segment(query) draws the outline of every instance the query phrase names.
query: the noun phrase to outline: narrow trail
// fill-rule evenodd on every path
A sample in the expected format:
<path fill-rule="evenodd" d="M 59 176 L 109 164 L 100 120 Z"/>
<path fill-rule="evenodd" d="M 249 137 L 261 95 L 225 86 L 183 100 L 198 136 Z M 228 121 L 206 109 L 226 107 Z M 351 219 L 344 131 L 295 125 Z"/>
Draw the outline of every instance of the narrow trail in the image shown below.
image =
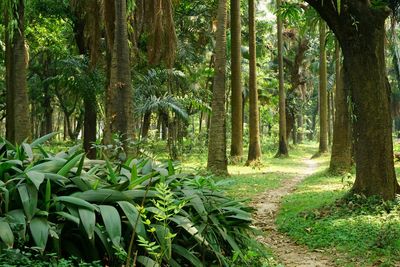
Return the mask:
<path fill-rule="evenodd" d="M 283 197 L 294 191 L 297 185 L 308 176 L 315 172 L 318 166 L 315 161 L 308 159 L 303 159 L 307 169 L 303 172 L 290 179 L 283 181 L 281 187 L 276 189 L 268 190 L 252 201 L 252 205 L 257 209 L 255 216 L 255 226 L 262 230 L 266 234 L 263 236 L 259 236 L 258 240 L 270 248 L 271 248 L 279 263 L 280 263 L 287 267 L 325 267 L 336 266 L 334 260 L 323 254 L 322 253 L 308 250 L 305 246 L 298 245 L 286 235 L 278 231 L 275 222 L 280 206 Z"/>

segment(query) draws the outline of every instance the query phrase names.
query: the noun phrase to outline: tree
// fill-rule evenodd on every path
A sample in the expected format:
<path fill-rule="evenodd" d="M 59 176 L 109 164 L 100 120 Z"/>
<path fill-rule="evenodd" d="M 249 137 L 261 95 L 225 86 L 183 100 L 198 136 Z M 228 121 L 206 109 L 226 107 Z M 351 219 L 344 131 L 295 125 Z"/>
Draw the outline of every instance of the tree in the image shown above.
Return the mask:
<path fill-rule="evenodd" d="M 277 27 L 278 49 L 278 55 L 279 77 L 279 144 L 278 151 L 276 157 L 288 157 L 288 149 L 286 133 L 286 94 L 284 86 L 284 81 L 283 58 L 283 37 L 282 33 L 283 29 L 281 14 L 277 14 Z M 276 0 L 276 4 L 278 10 L 281 6 L 281 0 Z"/>
<path fill-rule="evenodd" d="M 335 116 L 333 134 L 332 150 L 329 170 L 334 173 L 344 173 L 350 171 L 351 165 L 352 150 L 351 127 L 351 120 L 349 106 L 347 102 L 349 94 L 348 87 L 343 83 L 345 82 L 344 75 L 341 71 L 340 48 L 338 42 L 336 40 L 335 59 L 336 79 L 335 102 L 335 110 L 336 108 Z"/>
<path fill-rule="evenodd" d="M 111 144 L 112 134 L 119 134 L 124 141 L 125 150 L 128 148 L 128 140 L 134 138 L 133 111 L 133 92 L 131 84 L 130 54 L 129 51 L 127 27 L 126 5 L 126 1 L 122 0 L 106 0 L 105 3 L 106 24 L 108 45 L 111 50 L 111 61 L 109 73 L 109 86 L 107 90 L 106 109 L 106 119 L 105 142 Z"/>
<path fill-rule="evenodd" d="M 259 123 L 258 93 L 257 88 L 257 78 L 256 51 L 256 33 L 255 16 L 256 8 L 254 0 L 248 0 L 249 10 L 249 48 L 250 52 L 249 67 L 250 71 L 249 78 L 249 140 L 249 148 L 247 164 L 260 159 L 261 157 L 261 153 Z"/>
<path fill-rule="evenodd" d="M 214 173 L 224 175 L 228 174 L 227 167 L 226 144 L 226 133 L 225 110 L 225 89 L 226 67 L 226 33 L 227 11 L 226 0 L 219 0 L 217 14 L 217 29 L 216 33 L 214 78 L 212 106 L 211 123 L 209 133 L 208 158 L 207 168 Z"/>
<path fill-rule="evenodd" d="M 319 13 L 335 34 L 340 43 L 344 57 L 344 70 L 346 82 L 349 86 L 351 102 L 354 109 L 353 134 L 355 152 L 356 174 L 356 180 L 352 189 L 353 193 L 364 194 L 368 196 L 377 195 L 385 199 L 393 199 L 400 190 L 394 171 L 392 131 L 392 125 L 390 109 L 390 89 L 386 74 L 386 69 L 384 53 L 385 35 L 385 21 L 391 11 L 388 5 L 381 2 L 381 6 L 372 5 L 370 1 L 358 0 L 327 1 L 307 0 Z"/>
<path fill-rule="evenodd" d="M 6 85 L 7 89 L 6 98 L 7 105 L 6 110 L 6 137 L 11 142 L 20 143 L 31 136 L 30 129 L 29 104 L 27 90 L 27 76 L 28 52 L 26 48 L 25 35 L 25 0 L 19 0 L 14 3 L 11 1 L 6 1 L 5 18 L 6 32 L 5 36 L 6 50 Z"/>
<path fill-rule="evenodd" d="M 241 0 L 231 0 L 231 86 L 232 90 L 231 97 L 231 122 L 232 130 L 231 153 L 230 151 L 232 157 L 236 157 L 240 161 L 243 155 L 243 132 L 242 121 L 243 121 L 242 114 L 242 92 L 241 69 L 241 27 L 240 4 Z"/>
<path fill-rule="evenodd" d="M 326 27 L 325 23 L 321 18 L 319 25 L 319 43 L 320 47 L 319 80 L 319 105 L 320 125 L 319 150 L 318 154 L 326 153 L 328 150 L 328 106 L 327 83 L 327 70 L 326 47 Z"/>

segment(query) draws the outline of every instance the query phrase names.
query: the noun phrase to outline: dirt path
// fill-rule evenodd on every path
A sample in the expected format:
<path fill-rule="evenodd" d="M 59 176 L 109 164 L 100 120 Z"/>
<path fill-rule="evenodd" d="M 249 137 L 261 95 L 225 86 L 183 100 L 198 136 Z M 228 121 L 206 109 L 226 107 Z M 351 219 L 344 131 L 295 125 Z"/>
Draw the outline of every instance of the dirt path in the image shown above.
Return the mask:
<path fill-rule="evenodd" d="M 295 190 L 296 185 L 314 172 L 318 166 L 313 160 L 305 159 L 304 163 L 307 169 L 303 172 L 292 179 L 284 180 L 281 187 L 276 189 L 266 191 L 252 202 L 257 209 L 255 217 L 255 225 L 264 231 L 265 235 L 259 237 L 259 241 L 271 248 L 278 261 L 288 267 L 318 267 L 316 266 L 325 267 L 336 266 L 331 258 L 321 253 L 308 250 L 306 247 L 298 245 L 286 235 L 278 232 L 275 223 L 276 216 L 279 209 L 282 198 L 288 194 Z"/>

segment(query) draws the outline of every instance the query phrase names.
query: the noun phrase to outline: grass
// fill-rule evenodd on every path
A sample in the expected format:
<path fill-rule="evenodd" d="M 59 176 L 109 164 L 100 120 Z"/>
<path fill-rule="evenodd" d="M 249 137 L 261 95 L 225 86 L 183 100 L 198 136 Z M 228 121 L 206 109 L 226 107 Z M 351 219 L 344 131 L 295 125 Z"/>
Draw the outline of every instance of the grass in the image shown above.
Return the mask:
<path fill-rule="evenodd" d="M 307 245 L 310 249 L 325 250 L 336 255 L 338 266 L 398 266 L 400 259 L 400 205 L 395 203 L 383 202 L 377 199 L 367 199 L 360 196 L 349 197 L 346 194 L 352 181 L 339 176 L 331 176 L 325 170 L 311 176 L 298 186 L 297 190 L 292 194 L 284 198 L 282 206 L 276 222 L 279 230 L 285 232 L 298 243 Z"/>

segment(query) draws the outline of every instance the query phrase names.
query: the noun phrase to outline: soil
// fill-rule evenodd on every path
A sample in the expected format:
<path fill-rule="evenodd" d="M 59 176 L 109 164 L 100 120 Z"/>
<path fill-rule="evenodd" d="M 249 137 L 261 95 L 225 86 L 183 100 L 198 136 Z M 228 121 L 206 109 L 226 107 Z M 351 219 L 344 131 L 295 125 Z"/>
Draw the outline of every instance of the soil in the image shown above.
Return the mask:
<path fill-rule="evenodd" d="M 255 226 L 262 230 L 266 234 L 258 237 L 259 241 L 263 243 L 272 250 L 278 262 L 288 267 L 324 267 L 337 266 L 334 262 L 334 260 L 324 253 L 317 251 L 310 251 L 307 247 L 297 244 L 286 235 L 278 231 L 275 222 L 277 214 L 279 210 L 282 198 L 295 190 L 297 185 L 308 176 L 315 172 L 318 166 L 313 160 L 308 159 L 304 159 L 305 168 L 304 172 L 300 173 L 294 177 L 283 181 L 280 188 L 268 190 L 255 199 L 252 203 L 257 210 L 255 214 Z"/>

